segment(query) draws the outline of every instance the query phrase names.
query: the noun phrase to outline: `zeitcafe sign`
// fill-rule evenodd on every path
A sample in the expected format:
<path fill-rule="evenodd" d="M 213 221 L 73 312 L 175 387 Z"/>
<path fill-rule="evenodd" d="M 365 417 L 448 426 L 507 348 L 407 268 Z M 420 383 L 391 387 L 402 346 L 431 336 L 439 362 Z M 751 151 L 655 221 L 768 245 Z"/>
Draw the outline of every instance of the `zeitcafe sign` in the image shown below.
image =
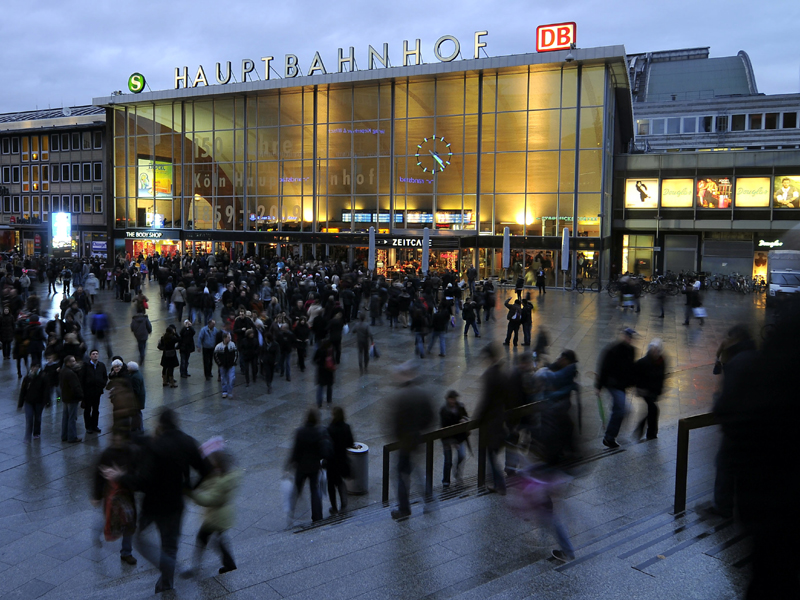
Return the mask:
<path fill-rule="evenodd" d="M 244 82 L 255 76 L 265 80 L 271 80 L 271 72 L 278 73 L 280 77 L 288 78 L 358 71 L 355 48 L 350 46 L 348 51 L 339 47 L 336 59 L 326 65 L 319 51 L 315 52 L 307 70 L 303 69 L 296 54 L 286 54 L 281 62 L 275 60 L 275 56 L 264 56 L 259 59 L 242 59 L 238 82 Z M 195 87 L 215 84 L 224 85 L 235 79 L 231 60 L 224 64 L 217 62 L 212 70 L 207 71 L 203 65 L 199 65 L 192 78 L 188 66 L 174 68 L 174 89 Z M 539 27 L 541 34 L 537 38 L 537 48 L 539 52 L 561 49 L 575 43 L 575 27 L 573 23 Z M 461 54 L 461 43 L 454 35 L 443 35 L 433 44 L 432 54 L 440 62 L 452 62 Z M 365 54 L 366 70 L 391 67 L 388 43 L 383 43 L 380 51 L 369 45 Z M 420 38 L 413 41 L 403 40 L 402 53 L 402 67 L 424 64 Z M 488 36 L 488 31 L 475 31 L 472 58 L 478 59 L 480 50 L 488 45 L 482 38 Z M 568 30 L 564 29 L 565 24 L 572 27 Z M 570 42 L 564 46 L 564 39 Z"/>

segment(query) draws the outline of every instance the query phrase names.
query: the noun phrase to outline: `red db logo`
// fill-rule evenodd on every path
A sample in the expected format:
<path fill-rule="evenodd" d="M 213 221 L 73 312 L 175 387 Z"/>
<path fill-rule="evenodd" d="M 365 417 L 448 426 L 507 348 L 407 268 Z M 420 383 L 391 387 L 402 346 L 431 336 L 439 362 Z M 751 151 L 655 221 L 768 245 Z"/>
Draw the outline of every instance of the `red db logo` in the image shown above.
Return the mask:
<path fill-rule="evenodd" d="M 569 49 L 571 45 L 576 43 L 576 23 L 573 22 L 555 24 L 538 26 L 536 32 L 536 48 L 537 52 L 544 52 Z"/>

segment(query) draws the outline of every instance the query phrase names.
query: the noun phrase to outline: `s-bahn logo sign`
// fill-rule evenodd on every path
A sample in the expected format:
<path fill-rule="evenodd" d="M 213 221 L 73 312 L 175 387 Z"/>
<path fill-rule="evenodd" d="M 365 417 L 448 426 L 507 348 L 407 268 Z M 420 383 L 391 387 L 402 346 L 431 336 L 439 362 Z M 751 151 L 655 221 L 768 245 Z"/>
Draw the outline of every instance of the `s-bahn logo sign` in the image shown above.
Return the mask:
<path fill-rule="evenodd" d="M 336 61 L 328 64 L 336 65 L 335 70 L 328 70 L 318 50 L 314 55 L 307 71 L 302 71 L 297 54 L 285 54 L 283 64 L 277 68 L 282 69 L 281 75 L 272 64 L 275 57 L 266 55 L 258 61 L 251 59 L 242 59 L 239 82 L 245 82 L 254 75 L 260 78 L 256 66 L 260 62 L 264 80 L 269 80 L 272 71 L 284 78 L 293 78 L 298 76 L 350 72 L 357 71 L 355 47 L 349 47 L 349 51 L 346 55 L 343 48 L 338 49 Z M 201 65 L 197 68 L 194 78 L 190 77 L 188 66 L 176 67 L 174 71 L 174 89 L 204 86 L 209 86 L 209 75 L 215 77 L 216 83 L 221 85 L 228 84 L 233 77 L 231 61 L 227 61 L 224 70 L 222 63 L 216 63 L 214 70 L 207 74 L 205 68 Z M 461 43 L 454 35 L 444 35 L 435 42 L 432 48 L 433 55 L 440 62 L 451 62 L 461 55 Z M 378 64 L 385 68 L 391 67 L 388 43 L 383 43 L 381 52 L 369 44 L 366 56 L 367 70 L 374 70 Z M 420 39 L 415 39 L 412 47 L 408 40 L 404 40 L 402 54 L 402 66 L 414 66 L 424 64 Z M 476 31 L 474 35 L 473 59 L 478 59 L 481 48 L 485 48 L 488 44 L 481 39 L 488 35 L 488 31 Z"/>

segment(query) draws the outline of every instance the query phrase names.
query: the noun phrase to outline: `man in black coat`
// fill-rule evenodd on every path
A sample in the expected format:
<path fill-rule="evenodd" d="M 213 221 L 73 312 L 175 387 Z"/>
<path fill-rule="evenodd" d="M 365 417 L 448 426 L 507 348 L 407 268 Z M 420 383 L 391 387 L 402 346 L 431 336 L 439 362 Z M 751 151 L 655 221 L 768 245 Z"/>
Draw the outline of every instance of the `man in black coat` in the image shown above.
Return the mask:
<path fill-rule="evenodd" d="M 482 377 L 482 390 L 478 406 L 474 414 L 474 420 L 480 423 L 486 439 L 487 455 L 494 482 L 494 486 L 486 486 L 490 491 L 505 495 L 506 487 L 503 469 L 499 461 L 499 454 L 506 441 L 507 431 L 505 421 L 505 411 L 509 402 L 509 379 L 503 371 L 499 354 L 493 346 L 487 346 L 483 352 L 489 360 L 490 364 Z"/>
<path fill-rule="evenodd" d="M 612 397 L 612 411 L 603 441 L 604 446 L 613 449 L 619 447 L 616 439 L 625 416 L 626 406 L 626 397 L 625 390 L 634 383 L 634 349 L 631 344 L 633 336 L 637 334 L 633 329 L 627 328 L 622 331 L 619 341 L 607 348 L 602 356 L 595 385 L 598 394 L 603 387 L 607 388 Z"/>
<path fill-rule="evenodd" d="M 530 300 L 530 293 L 527 293 L 522 303 L 521 310 L 521 324 L 523 332 L 523 341 L 522 346 L 531 346 L 532 315 L 533 311 L 535 310 L 533 305 Z"/>
<path fill-rule="evenodd" d="M 518 335 L 521 322 L 521 304 L 519 299 L 515 300 L 512 306 L 510 298 L 503 304 L 508 310 L 507 319 L 508 321 L 506 340 L 502 343 L 508 347 L 510 341 L 513 332 L 513 341 L 515 348 L 518 344 Z"/>
<path fill-rule="evenodd" d="M 98 426 L 99 410 L 100 399 L 108 381 L 108 373 L 105 364 L 99 360 L 99 353 L 98 349 L 92 349 L 89 355 L 90 360 L 84 364 L 81 374 L 81 384 L 84 396 L 83 401 L 85 430 L 87 434 L 101 432 Z"/>
<path fill-rule="evenodd" d="M 190 469 L 196 471 L 202 478 L 210 472 L 209 464 L 201 457 L 196 440 L 178 429 L 177 417 L 173 410 L 167 408 L 160 414 L 155 436 L 144 440 L 139 469 L 135 472 L 127 473 L 118 468 L 101 467 L 101 472 L 106 479 L 118 481 L 125 488 L 144 492 L 136 544 L 140 554 L 153 564 L 159 564 L 161 575 L 155 586 L 156 593 L 172 589 L 184 505 L 183 489 L 191 486 Z M 153 522 L 158 528 L 161 540 L 160 558 L 155 547 L 144 539 L 142 534 Z"/>
<path fill-rule="evenodd" d="M 658 399 L 662 392 L 665 378 L 665 360 L 663 354 L 662 343 L 659 338 L 655 338 L 649 343 L 647 354 L 636 362 L 636 380 L 637 394 L 641 396 L 647 406 L 647 416 L 639 422 L 634 433 L 636 439 L 641 439 L 647 424 L 646 440 L 657 439 L 659 410 L 657 404 Z"/>

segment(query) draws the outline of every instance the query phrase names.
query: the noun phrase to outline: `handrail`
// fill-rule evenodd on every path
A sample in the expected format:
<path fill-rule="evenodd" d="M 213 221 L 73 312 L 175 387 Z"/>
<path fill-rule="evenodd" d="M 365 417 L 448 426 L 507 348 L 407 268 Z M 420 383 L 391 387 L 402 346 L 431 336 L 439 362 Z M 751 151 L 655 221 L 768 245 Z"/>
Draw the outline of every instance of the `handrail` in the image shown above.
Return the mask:
<path fill-rule="evenodd" d="M 483 487 L 485 483 L 486 469 L 486 447 L 483 429 L 478 421 L 471 420 L 466 422 L 431 431 L 423 434 L 419 438 L 419 444 L 424 443 L 426 448 L 425 479 L 426 494 L 431 494 L 433 488 L 434 454 L 434 441 L 475 430 L 479 428 L 478 447 L 478 474 L 477 487 Z M 390 453 L 401 448 L 401 442 L 392 442 L 383 446 L 382 495 L 382 502 L 387 505 L 389 501 Z M 505 411 L 505 422 L 536 412 L 542 401 L 538 401 Z"/>
<path fill-rule="evenodd" d="M 717 424 L 716 418 L 713 413 L 702 413 L 700 414 L 680 419 L 678 423 L 678 434 L 676 464 L 675 493 L 674 502 L 674 513 L 676 514 L 684 511 L 686 507 L 686 503 L 688 468 L 689 434 L 690 430 L 711 426 Z"/>

